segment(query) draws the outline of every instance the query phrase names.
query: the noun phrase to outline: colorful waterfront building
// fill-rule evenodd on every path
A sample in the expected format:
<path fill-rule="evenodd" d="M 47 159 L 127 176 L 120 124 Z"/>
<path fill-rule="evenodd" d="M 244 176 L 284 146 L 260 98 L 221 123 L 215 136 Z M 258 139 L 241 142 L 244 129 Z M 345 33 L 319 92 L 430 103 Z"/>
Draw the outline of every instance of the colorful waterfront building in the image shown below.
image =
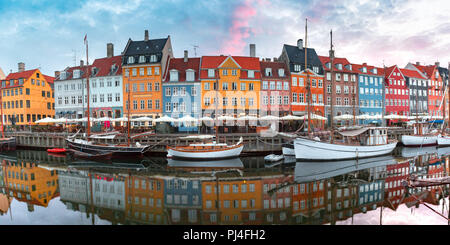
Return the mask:
<path fill-rule="evenodd" d="M 184 58 L 170 58 L 168 68 L 163 80 L 162 89 L 163 115 L 173 118 L 181 118 L 185 116 L 190 116 L 197 119 L 201 117 L 201 83 L 199 78 L 200 64 L 201 58 L 189 58 L 186 50 Z M 193 122 L 185 122 L 180 124 L 179 131 L 192 131 L 197 130 L 197 125 Z"/>
<path fill-rule="evenodd" d="M 433 119 L 442 118 L 443 116 L 443 109 L 444 109 L 442 105 L 444 92 L 444 86 L 442 78 L 436 65 L 430 65 L 426 66 L 422 65 L 418 62 L 416 64 L 408 63 L 405 69 L 415 70 L 428 79 L 426 82 L 428 83 L 428 113 Z"/>
<path fill-rule="evenodd" d="M 284 175 L 279 175 L 275 176 L 266 176 L 262 177 L 262 199 L 263 203 L 262 212 L 262 224 L 286 224 L 290 223 L 292 215 L 292 187 L 288 184 L 294 181 L 293 175 L 286 176 Z"/>
<path fill-rule="evenodd" d="M 357 115 L 359 111 L 358 100 L 359 102 L 359 94 L 357 91 L 359 85 L 357 80 L 359 73 L 347 59 L 335 57 L 334 60 L 333 72 L 334 76 L 332 78 L 331 69 L 331 62 L 330 57 L 324 56 L 319 56 L 319 58 L 322 63 L 326 80 L 325 84 L 326 88 L 323 92 L 326 101 L 325 110 L 325 114 L 329 122 L 331 121 L 331 103 L 333 103 L 334 108 L 333 117 L 347 114 L 348 115 Z M 337 123 L 348 124 L 355 124 L 358 122 L 351 120 L 345 121 L 336 121 Z"/>
<path fill-rule="evenodd" d="M 384 77 L 385 95 L 385 99 L 384 103 L 385 107 L 385 115 L 389 115 L 393 114 L 397 115 L 410 116 L 410 91 L 408 85 L 407 85 L 405 76 L 402 73 L 401 69 L 398 68 L 397 65 L 393 65 L 384 69 L 385 79 Z"/>
<path fill-rule="evenodd" d="M 307 93 L 308 78 L 311 90 L 311 98 L 309 99 L 311 107 L 310 112 L 320 116 L 325 116 L 324 93 L 324 70 L 321 61 L 316 53 L 315 49 L 311 48 L 306 49 L 303 45 L 303 40 L 299 39 L 296 46 L 284 44 L 279 60 L 285 63 L 289 70 L 291 81 L 291 108 L 293 115 L 303 116 L 307 114 L 307 106 L 308 102 Z M 312 124 L 318 127 L 325 127 L 322 121 L 312 122 Z M 305 53 L 307 53 L 307 67 L 305 67 Z"/>
<path fill-rule="evenodd" d="M 125 209 L 125 214 L 127 223 L 136 224 L 166 224 L 167 216 L 164 212 L 164 180 L 156 176 L 151 176 L 129 175 L 125 181 L 125 194 L 127 202 Z"/>
<path fill-rule="evenodd" d="M 406 83 L 409 89 L 409 99 L 410 115 L 413 116 L 420 115 L 418 116 L 424 115 L 428 115 L 428 92 L 429 88 L 426 77 L 415 70 L 405 69 L 400 69 L 401 72 L 406 79 Z"/>
<path fill-rule="evenodd" d="M 326 181 L 325 194 L 326 194 L 325 199 L 326 212 L 324 216 L 323 222 L 328 222 L 334 225 L 337 221 L 344 220 L 354 215 L 357 206 L 358 198 L 358 185 L 354 183 L 350 183 L 342 184 L 338 183 L 333 179 L 329 179 Z"/>
<path fill-rule="evenodd" d="M 448 68 L 440 67 L 440 63 L 438 62 L 435 63 L 443 82 L 443 87 L 444 91 L 446 89 L 448 90 L 449 72 Z M 445 119 L 449 117 L 448 113 L 450 104 L 449 103 L 449 95 L 448 91 L 446 92 L 444 92 L 445 96 L 445 110 L 443 111 L 443 115 L 445 115 Z"/>
<path fill-rule="evenodd" d="M 208 116 L 212 117 L 224 115 L 238 117 L 246 115 L 255 116 L 260 116 L 259 107 L 261 75 L 261 69 L 259 59 L 255 57 L 239 56 L 202 56 L 200 69 L 201 93 L 201 107 L 203 116 Z"/>
<path fill-rule="evenodd" d="M 384 205 L 391 208 L 395 210 L 402 202 L 404 197 L 405 188 L 402 184 L 402 182 L 407 180 L 410 175 L 410 162 L 407 160 L 397 161 L 397 164 L 392 164 L 386 166 L 387 175 L 385 179 L 385 184 L 384 191 L 385 195 L 384 200 L 385 200 Z"/>
<path fill-rule="evenodd" d="M 292 217 L 295 223 L 313 223 L 319 220 L 318 218 L 323 216 L 326 206 L 325 197 L 326 193 L 327 181 L 323 180 L 318 181 L 302 183 L 299 183 L 291 186 L 292 200 Z"/>
<path fill-rule="evenodd" d="M 262 202 L 261 177 L 244 177 L 240 178 L 230 177 L 217 180 L 214 178 L 202 181 L 202 194 L 203 224 L 242 224 L 242 215 L 247 215 L 246 220 L 253 221 L 256 217 L 256 213 L 262 209 Z M 220 193 L 216 193 L 218 189 Z"/>
<path fill-rule="evenodd" d="M 287 68 L 286 64 L 282 62 L 276 61 L 264 60 L 264 59 L 260 61 L 261 71 L 261 77 L 262 82 L 260 95 L 261 101 L 259 102 L 260 106 L 261 115 L 273 115 L 281 117 L 291 114 L 291 86 L 289 70 Z"/>
<path fill-rule="evenodd" d="M 125 48 L 122 54 L 123 91 L 124 97 L 123 101 L 124 115 L 128 116 L 128 103 L 131 103 L 130 112 L 130 117 L 133 118 L 147 116 L 154 119 L 162 116 L 162 77 L 168 66 L 169 59 L 173 56 L 171 41 L 170 37 L 157 39 L 150 39 L 147 29 L 143 41 L 133 41 L 129 39 Z"/>
<path fill-rule="evenodd" d="M 377 204 L 383 202 L 384 200 L 384 193 L 385 183 L 384 179 L 379 179 L 369 182 L 363 182 L 359 183 L 358 194 L 359 198 L 358 203 L 359 208 L 361 209 L 363 213 L 367 212 L 367 210 L 374 210 L 377 208 Z"/>
<path fill-rule="evenodd" d="M 4 125 L 34 125 L 35 121 L 48 117 L 55 117 L 54 90 L 54 77 L 52 77 L 42 74 L 39 69 L 25 70 L 25 63 L 19 63 L 19 68 L 18 72 L 10 73 L 5 79 L 1 81 L 3 119 Z"/>
<path fill-rule="evenodd" d="M 368 66 L 366 62 L 361 65 L 357 64 L 352 64 L 353 69 L 358 75 L 358 84 L 357 89 L 359 92 L 358 96 L 359 98 L 359 112 L 356 113 L 363 116 L 365 114 L 373 116 L 379 116 L 379 119 L 359 120 L 359 124 L 382 123 L 381 118 L 383 113 L 384 105 L 384 69 L 373 66 Z"/>
<path fill-rule="evenodd" d="M 180 178 L 174 177 L 164 179 L 164 201 L 165 213 L 167 213 L 168 217 L 172 224 L 201 224 L 202 210 L 202 191 L 201 180 L 198 178 Z"/>

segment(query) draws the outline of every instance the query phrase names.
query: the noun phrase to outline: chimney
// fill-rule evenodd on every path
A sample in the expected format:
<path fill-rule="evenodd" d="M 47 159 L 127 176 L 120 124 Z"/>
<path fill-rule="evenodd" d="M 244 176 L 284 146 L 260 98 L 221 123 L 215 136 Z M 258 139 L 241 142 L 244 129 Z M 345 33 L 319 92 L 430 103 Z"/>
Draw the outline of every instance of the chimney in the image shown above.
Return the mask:
<path fill-rule="evenodd" d="M 303 39 L 298 39 L 297 43 L 297 47 L 301 50 L 303 49 Z"/>
<path fill-rule="evenodd" d="M 25 71 L 25 63 L 21 62 L 19 63 L 18 64 L 18 72 L 22 72 Z"/>
<path fill-rule="evenodd" d="M 84 61 L 82 60 L 80 60 L 80 67 L 84 66 Z"/>
<path fill-rule="evenodd" d="M 188 60 L 188 50 L 184 50 L 184 62 L 187 62 Z"/>
<path fill-rule="evenodd" d="M 420 65 L 420 62 L 416 62 L 416 65 Z"/>
<path fill-rule="evenodd" d="M 147 41 L 149 40 L 149 34 L 148 30 L 145 30 L 145 35 L 144 40 Z"/>
<path fill-rule="evenodd" d="M 273 61 L 276 62 L 278 61 L 276 56 L 275 58 L 274 56 Z"/>
<path fill-rule="evenodd" d="M 109 58 L 114 56 L 114 47 L 112 43 L 108 43 L 107 46 L 107 57 Z"/>
<path fill-rule="evenodd" d="M 440 62 L 435 62 L 435 66 L 438 67 L 440 67 Z"/>
<path fill-rule="evenodd" d="M 250 44 L 249 48 L 250 46 L 250 57 L 256 57 L 256 45 L 254 44 Z"/>
<path fill-rule="evenodd" d="M 54 74 L 55 74 L 55 78 L 59 77 L 60 75 L 60 71 L 55 71 Z"/>

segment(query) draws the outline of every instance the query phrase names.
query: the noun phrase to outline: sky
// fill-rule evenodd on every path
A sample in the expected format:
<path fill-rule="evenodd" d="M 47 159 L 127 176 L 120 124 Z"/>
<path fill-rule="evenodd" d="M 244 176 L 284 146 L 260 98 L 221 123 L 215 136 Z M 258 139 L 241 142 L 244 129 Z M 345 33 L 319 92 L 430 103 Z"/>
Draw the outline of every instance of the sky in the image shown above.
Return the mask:
<path fill-rule="evenodd" d="M 119 55 L 124 49 L 129 37 L 133 40 L 144 40 L 144 30 L 149 30 L 149 38 L 165 38 L 170 35 L 175 57 L 183 57 L 183 50 L 188 50 L 189 56 L 214 55 L 249 55 L 249 44 L 256 43 L 256 56 L 264 58 L 279 57 L 282 51 L 283 44 L 296 45 L 298 39 L 305 39 L 305 20 L 308 19 L 308 47 L 314 48 L 319 55 L 327 56 L 330 45 L 330 30 L 333 30 L 333 41 L 336 57 L 346 57 L 351 63 L 359 64 L 366 63 L 380 67 L 395 65 L 405 67 L 408 62 L 427 64 L 433 64 L 437 61 L 446 68 L 450 59 L 450 4 L 445 0 L 435 0 L 431 2 L 426 0 L 362 0 L 358 1 L 344 0 L 333 1 L 317 0 L 244 0 L 222 1 L 166 0 L 156 1 L 134 0 L 125 1 L 111 0 L 0 0 L 0 66 L 6 75 L 17 71 L 19 62 L 24 62 L 26 69 L 40 68 L 43 73 L 49 75 L 80 62 L 80 59 L 86 60 L 86 54 L 83 38 L 87 34 L 89 46 L 89 62 L 106 56 L 106 43 L 114 43 L 114 54 Z"/>

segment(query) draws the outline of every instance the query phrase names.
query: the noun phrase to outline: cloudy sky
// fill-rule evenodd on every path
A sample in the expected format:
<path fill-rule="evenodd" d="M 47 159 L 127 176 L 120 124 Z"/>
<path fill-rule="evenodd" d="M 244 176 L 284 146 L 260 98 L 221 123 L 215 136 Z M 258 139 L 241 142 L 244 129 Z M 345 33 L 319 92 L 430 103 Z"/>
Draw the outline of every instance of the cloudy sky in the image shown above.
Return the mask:
<path fill-rule="evenodd" d="M 94 59 L 106 56 L 106 43 L 113 42 L 115 55 L 123 51 L 128 39 L 143 40 L 145 28 L 149 30 L 150 38 L 162 38 L 171 36 L 175 56 L 182 57 L 184 50 L 188 50 L 190 55 L 194 55 L 194 45 L 198 46 L 196 55 L 249 55 L 249 43 L 256 43 L 256 56 L 273 58 L 280 55 L 283 44 L 296 44 L 297 39 L 305 37 L 305 19 L 308 18 L 308 46 L 315 48 L 319 55 L 328 55 L 329 43 L 329 32 L 333 28 L 333 39 L 337 57 L 346 57 L 352 63 L 367 63 L 378 66 L 396 64 L 403 68 L 409 61 L 433 64 L 438 60 L 445 67 L 450 60 L 450 4 L 445 0 L 435 0 L 431 2 L 424 0 L 367 0 L 353 1 L 347 0 L 335 1 L 313 0 L 210 0 L 206 1 L 178 0 L 151 1 L 137 0 L 121 1 L 115 0 L 0 0 L 0 66 L 7 75 L 11 71 L 17 71 L 17 62 L 24 62 L 27 69 L 39 67 L 46 74 L 53 75 L 55 70 L 61 70 L 86 58 L 83 42 L 84 35 L 88 34 L 90 64 Z"/>

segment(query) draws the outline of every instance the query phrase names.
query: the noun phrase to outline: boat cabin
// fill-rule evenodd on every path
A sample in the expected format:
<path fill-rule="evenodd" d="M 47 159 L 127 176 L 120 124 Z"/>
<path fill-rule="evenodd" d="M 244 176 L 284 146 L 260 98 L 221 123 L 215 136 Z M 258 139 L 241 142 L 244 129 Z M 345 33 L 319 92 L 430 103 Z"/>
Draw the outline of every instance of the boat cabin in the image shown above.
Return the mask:
<path fill-rule="evenodd" d="M 371 146 L 388 144 L 388 136 L 387 132 L 388 128 L 386 127 L 365 127 L 359 129 L 348 131 L 343 131 L 339 132 L 343 137 L 344 142 L 354 145 Z"/>

